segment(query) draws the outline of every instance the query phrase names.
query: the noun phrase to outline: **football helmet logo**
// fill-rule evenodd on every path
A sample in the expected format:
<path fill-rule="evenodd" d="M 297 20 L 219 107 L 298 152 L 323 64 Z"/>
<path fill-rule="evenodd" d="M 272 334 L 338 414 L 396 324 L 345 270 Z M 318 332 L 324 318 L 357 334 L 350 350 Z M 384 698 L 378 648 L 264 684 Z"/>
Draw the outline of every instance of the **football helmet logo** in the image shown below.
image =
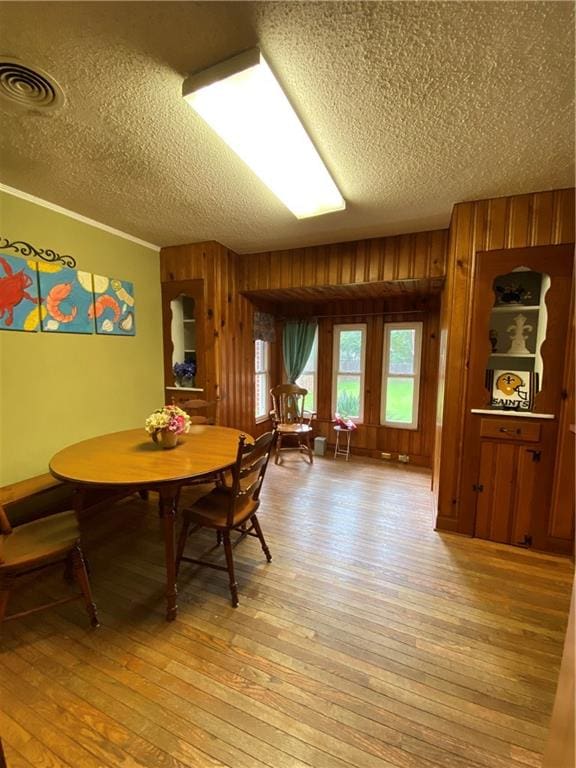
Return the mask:
<path fill-rule="evenodd" d="M 522 399 L 528 399 L 528 393 L 523 389 L 525 386 L 523 379 L 515 373 L 507 372 L 501 374 L 496 381 L 496 388 L 504 394 L 509 397 L 515 394 Z"/>

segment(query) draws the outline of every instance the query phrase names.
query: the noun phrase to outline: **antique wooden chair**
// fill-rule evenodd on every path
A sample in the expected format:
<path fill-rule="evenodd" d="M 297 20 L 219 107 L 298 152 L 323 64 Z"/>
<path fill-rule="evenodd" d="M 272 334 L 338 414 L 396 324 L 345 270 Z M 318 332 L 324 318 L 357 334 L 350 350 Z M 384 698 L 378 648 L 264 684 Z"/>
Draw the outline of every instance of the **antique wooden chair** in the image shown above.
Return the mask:
<path fill-rule="evenodd" d="M 238 590 L 235 578 L 232 551 L 231 532 L 236 531 L 240 534 L 235 542 L 234 546 L 247 536 L 257 537 L 268 562 L 272 561 L 256 513 L 260 504 L 260 493 L 268 462 L 277 437 L 276 432 L 268 432 L 258 438 L 253 445 L 245 445 L 246 436 L 242 435 L 239 440 L 236 462 L 230 472 L 224 475 L 214 489 L 196 501 L 192 507 L 182 511 L 183 522 L 177 547 L 176 566 L 178 570 L 182 560 L 228 572 L 233 608 L 238 605 Z M 210 528 L 217 531 L 217 544 L 223 541 L 226 561 L 225 566 L 201 559 L 196 559 L 184 556 L 187 536 L 203 527 Z"/>
<path fill-rule="evenodd" d="M 302 453 L 306 454 L 311 464 L 313 463 L 313 451 L 310 443 L 310 439 L 313 429 L 311 423 L 316 417 L 316 413 L 304 409 L 305 399 L 309 391 L 294 384 L 285 384 L 277 386 L 270 390 L 273 408 L 270 414 L 275 429 L 278 433 L 275 455 L 275 464 L 279 463 L 280 452 L 286 450 L 297 450 Z"/>
<path fill-rule="evenodd" d="M 180 408 L 187 412 L 190 418 L 191 424 L 195 425 L 208 424 L 216 424 L 216 413 L 217 401 L 208 401 L 204 399 L 190 399 L 182 401 L 178 404 Z"/>
<path fill-rule="evenodd" d="M 75 511 L 60 512 L 12 528 L 4 508 L 0 505 L 0 621 L 21 617 L 37 611 L 83 597 L 92 626 L 97 627 L 99 623 L 96 607 L 93 601 L 87 572 L 80 544 L 80 534 Z M 65 576 L 68 581 L 76 580 L 81 590 L 81 594 L 74 594 L 31 609 L 10 615 L 6 615 L 8 601 L 15 582 L 18 578 L 59 563 L 65 563 Z"/>

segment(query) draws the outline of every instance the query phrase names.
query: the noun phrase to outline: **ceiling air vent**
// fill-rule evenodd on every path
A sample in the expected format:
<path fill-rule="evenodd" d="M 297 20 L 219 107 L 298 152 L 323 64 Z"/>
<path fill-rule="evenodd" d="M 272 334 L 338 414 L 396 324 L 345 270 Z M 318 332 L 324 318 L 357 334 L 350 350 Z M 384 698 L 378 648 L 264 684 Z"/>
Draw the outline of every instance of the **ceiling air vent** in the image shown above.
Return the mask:
<path fill-rule="evenodd" d="M 38 111 L 49 111 L 61 106 L 64 102 L 64 93 L 56 81 L 38 67 L 32 68 L 24 65 L 18 60 L 0 56 L 0 96 L 3 101 L 8 101 L 13 105 L 22 109 Z"/>

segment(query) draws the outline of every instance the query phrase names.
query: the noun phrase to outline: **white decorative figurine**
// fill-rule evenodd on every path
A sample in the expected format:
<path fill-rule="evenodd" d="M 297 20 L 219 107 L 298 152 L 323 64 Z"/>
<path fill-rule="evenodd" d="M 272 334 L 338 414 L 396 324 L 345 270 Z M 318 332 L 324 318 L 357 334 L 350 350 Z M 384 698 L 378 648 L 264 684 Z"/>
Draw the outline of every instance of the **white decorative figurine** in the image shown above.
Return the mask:
<path fill-rule="evenodd" d="M 533 326 L 527 323 L 527 319 L 523 314 L 515 315 L 512 325 L 508 326 L 507 331 L 510 335 L 511 344 L 507 354 L 516 355 L 523 355 L 530 354 L 525 342 L 527 337 L 533 330 Z"/>

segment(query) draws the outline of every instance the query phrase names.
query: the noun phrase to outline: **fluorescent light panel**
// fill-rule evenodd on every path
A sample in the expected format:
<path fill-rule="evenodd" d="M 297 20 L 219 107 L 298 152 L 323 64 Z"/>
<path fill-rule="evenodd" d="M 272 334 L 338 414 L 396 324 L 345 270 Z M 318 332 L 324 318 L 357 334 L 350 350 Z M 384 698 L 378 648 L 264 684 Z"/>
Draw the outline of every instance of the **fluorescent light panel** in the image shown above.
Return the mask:
<path fill-rule="evenodd" d="M 316 216 L 344 209 L 346 204 L 320 157 L 260 51 L 253 49 L 186 79 L 183 86 L 183 96 L 190 105 L 256 174 L 277 197 L 300 219 Z"/>

